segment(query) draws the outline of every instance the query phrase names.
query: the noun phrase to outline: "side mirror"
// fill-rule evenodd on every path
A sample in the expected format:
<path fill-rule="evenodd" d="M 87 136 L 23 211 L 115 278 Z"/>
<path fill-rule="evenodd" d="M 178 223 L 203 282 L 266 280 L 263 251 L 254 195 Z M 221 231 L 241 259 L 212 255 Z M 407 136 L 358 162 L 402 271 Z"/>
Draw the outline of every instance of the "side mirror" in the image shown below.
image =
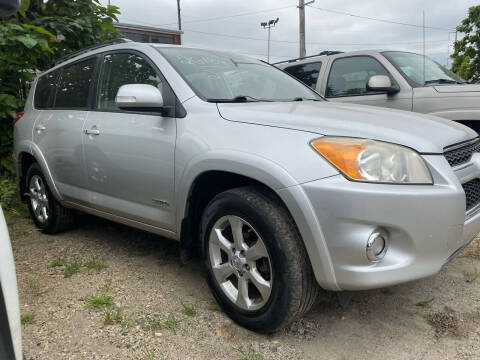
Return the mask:
<path fill-rule="evenodd" d="M 145 84 L 128 84 L 120 87 L 116 96 L 116 104 L 120 109 L 129 110 L 152 111 L 164 109 L 163 97 L 159 89 L 151 85 Z"/>
<path fill-rule="evenodd" d="M 396 85 L 392 84 L 390 77 L 385 75 L 374 75 L 369 78 L 367 85 L 367 90 L 370 91 L 381 92 L 385 92 L 390 95 L 396 93 L 400 91 L 399 87 Z"/>

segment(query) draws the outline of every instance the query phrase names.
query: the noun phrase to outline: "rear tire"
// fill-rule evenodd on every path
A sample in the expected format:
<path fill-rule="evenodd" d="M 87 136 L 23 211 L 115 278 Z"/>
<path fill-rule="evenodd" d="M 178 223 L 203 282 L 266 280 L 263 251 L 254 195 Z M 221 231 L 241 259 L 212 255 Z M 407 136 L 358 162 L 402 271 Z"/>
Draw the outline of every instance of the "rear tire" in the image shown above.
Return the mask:
<path fill-rule="evenodd" d="M 41 229 L 44 233 L 53 234 L 64 231 L 72 227 L 74 223 L 74 216 L 73 211 L 64 207 L 55 199 L 50 190 L 40 167 L 37 163 L 33 163 L 26 172 L 26 192 L 28 195 L 28 206 L 30 214 L 36 226 Z"/>
<path fill-rule="evenodd" d="M 201 238 L 203 242 L 204 262 L 206 268 L 208 283 L 216 299 L 225 312 L 236 322 L 249 329 L 261 332 L 273 332 L 287 325 L 310 310 L 318 297 L 319 291 L 306 250 L 296 227 L 288 212 L 275 195 L 270 194 L 259 187 L 243 187 L 226 191 L 217 195 L 207 206 L 201 219 Z M 240 299 L 241 295 L 247 293 L 245 300 Z M 243 246 L 239 243 L 238 238 L 243 239 Z M 260 240 L 265 247 L 257 246 Z"/>

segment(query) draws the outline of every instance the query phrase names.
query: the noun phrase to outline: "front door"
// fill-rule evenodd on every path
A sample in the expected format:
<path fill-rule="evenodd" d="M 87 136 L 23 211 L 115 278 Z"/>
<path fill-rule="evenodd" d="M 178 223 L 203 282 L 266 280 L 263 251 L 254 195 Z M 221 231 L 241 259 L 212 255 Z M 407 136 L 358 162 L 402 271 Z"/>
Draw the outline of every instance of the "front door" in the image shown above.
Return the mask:
<path fill-rule="evenodd" d="M 173 93 L 161 75 L 144 56 L 136 52 L 115 52 L 104 54 L 100 71 L 95 109 L 89 113 L 85 123 L 83 139 L 89 195 L 88 202 L 96 209 L 143 223 L 174 231 L 175 222 L 174 217 L 174 155 L 176 135 L 176 119 L 171 116 L 163 116 L 159 113 L 121 111 L 116 105 L 115 98 L 119 87 L 126 84 L 149 84 L 157 87 L 161 90 L 166 106 L 170 102 L 175 102 Z"/>
<path fill-rule="evenodd" d="M 357 56 L 350 56 L 335 58 L 330 66 L 326 84 L 323 92 L 328 99 L 332 101 L 357 103 L 358 104 L 392 108 L 401 110 L 412 111 L 412 89 L 401 87 L 400 92 L 390 95 L 383 92 L 374 92 L 367 89 L 367 84 L 370 77 L 376 75 L 385 75 L 390 77 L 392 83 L 395 83 L 395 79 L 383 65 L 373 56 L 361 55 Z"/>

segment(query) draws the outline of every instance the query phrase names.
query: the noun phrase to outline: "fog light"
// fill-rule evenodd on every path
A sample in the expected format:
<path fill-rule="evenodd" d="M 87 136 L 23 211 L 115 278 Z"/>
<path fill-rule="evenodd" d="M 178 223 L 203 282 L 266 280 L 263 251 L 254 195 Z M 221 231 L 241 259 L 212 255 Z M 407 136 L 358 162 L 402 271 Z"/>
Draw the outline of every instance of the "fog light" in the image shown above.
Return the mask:
<path fill-rule="evenodd" d="M 386 236 L 379 232 L 373 232 L 370 236 L 367 242 L 366 253 L 368 260 L 375 262 L 380 260 L 384 257 L 387 250 L 387 245 Z"/>

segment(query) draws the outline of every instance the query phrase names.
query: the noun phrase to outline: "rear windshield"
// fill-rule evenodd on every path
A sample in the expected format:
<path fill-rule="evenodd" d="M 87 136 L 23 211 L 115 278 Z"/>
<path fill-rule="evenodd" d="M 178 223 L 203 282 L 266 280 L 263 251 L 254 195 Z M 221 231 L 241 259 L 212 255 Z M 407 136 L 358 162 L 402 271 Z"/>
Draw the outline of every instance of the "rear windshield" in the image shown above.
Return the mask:
<path fill-rule="evenodd" d="M 278 69 L 261 61 L 238 55 L 208 50 L 169 47 L 157 49 L 172 65 L 199 97 L 207 101 L 233 101 L 239 97 L 249 101 L 271 101 L 318 100 L 322 99 L 318 94 L 300 82 Z"/>

